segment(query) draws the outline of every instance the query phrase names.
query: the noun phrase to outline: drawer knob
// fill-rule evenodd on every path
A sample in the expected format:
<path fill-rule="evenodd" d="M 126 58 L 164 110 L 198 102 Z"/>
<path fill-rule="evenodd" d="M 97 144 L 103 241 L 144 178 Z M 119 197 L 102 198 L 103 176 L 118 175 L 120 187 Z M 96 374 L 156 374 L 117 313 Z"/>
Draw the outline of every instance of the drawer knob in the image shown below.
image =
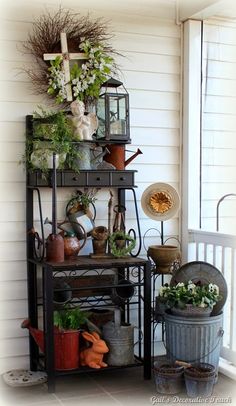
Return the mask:
<path fill-rule="evenodd" d="M 120 177 L 120 180 L 123 181 L 125 180 L 125 177 Z"/>
<path fill-rule="evenodd" d="M 97 177 L 96 180 L 99 181 L 101 180 L 101 177 Z"/>
<path fill-rule="evenodd" d="M 78 179 L 75 175 L 72 179 L 72 180 L 77 181 Z"/>

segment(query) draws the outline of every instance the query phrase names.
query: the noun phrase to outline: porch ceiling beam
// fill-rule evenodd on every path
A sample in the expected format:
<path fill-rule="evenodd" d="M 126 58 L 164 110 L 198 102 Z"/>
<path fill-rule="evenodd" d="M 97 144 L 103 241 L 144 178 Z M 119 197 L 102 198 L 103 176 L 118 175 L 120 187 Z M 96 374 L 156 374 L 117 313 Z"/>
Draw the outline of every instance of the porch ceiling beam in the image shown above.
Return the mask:
<path fill-rule="evenodd" d="M 201 0 L 195 1 L 183 0 L 179 0 L 179 20 L 184 21 L 188 19 L 204 20 L 220 13 L 228 8 L 232 8 L 232 7 L 236 8 L 235 0 Z"/>

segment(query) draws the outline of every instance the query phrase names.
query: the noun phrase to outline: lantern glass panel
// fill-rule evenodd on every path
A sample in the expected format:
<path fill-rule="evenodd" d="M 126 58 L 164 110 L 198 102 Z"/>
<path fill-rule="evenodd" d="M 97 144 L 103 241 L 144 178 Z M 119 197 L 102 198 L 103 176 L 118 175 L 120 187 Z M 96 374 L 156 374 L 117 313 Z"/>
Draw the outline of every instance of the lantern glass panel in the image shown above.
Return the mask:
<path fill-rule="evenodd" d="M 99 124 L 97 132 L 97 139 L 101 139 L 105 138 L 106 134 L 106 115 L 105 102 L 105 98 L 103 94 L 98 100 L 97 105 L 97 117 L 99 121 Z"/>
<path fill-rule="evenodd" d="M 125 96 L 121 95 L 116 95 L 118 96 L 110 96 L 109 99 L 110 113 L 109 111 L 110 129 L 110 134 L 112 137 L 112 134 L 116 135 L 120 134 L 121 135 L 126 135 L 126 101 Z"/>

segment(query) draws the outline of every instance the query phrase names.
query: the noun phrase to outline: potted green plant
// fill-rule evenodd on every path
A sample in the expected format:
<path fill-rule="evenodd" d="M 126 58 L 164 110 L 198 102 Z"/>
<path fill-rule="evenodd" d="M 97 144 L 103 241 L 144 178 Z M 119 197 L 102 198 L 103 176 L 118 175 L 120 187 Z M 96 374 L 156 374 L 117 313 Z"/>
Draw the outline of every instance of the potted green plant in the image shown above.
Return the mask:
<path fill-rule="evenodd" d="M 88 326 L 96 329 L 96 327 L 88 320 L 89 314 L 81 309 L 80 307 L 73 307 L 68 304 L 66 304 L 59 309 L 54 311 L 54 349 L 55 369 L 60 370 L 77 369 L 79 366 L 79 339 L 80 329 Z M 45 350 L 44 333 L 42 330 L 32 327 L 28 318 L 22 322 L 21 327 L 23 328 L 27 328 L 43 353 Z"/>
<path fill-rule="evenodd" d="M 111 254 L 118 258 L 121 257 L 125 256 L 131 253 L 131 251 L 135 248 L 136 242 L 136 240 L 128 234 L 120 230 L 117 231 L 112 233 L 109 237 L 109 243 Z"/>
<path fill-rule="evenodd" d="M 89 210 L 89 206 L 94 204 L 97 199 L 95 196 L 97 192 L 97 190 L 92 188 L 88 188 L 83 192 L 79 190 L 74 194 L 72 196 L 67 205 L 67 207 L 66 211 L 71 214 L 81 210 L 85 212 L 85 213 Z"/>
<path fill-rule="evenodd" d="M 87 189 L 83 192 L 79 190 L 74 194 L 67 204 L 66 209 L 66 214 L 76 234 L 79 239 L 84 239 L 84 231 L 89 236 L 95 225 L 94 222 L 96 211 L 94 204 L 96 200 L 95 195 L 97 191 L 92 188 L 91 189 Z M 92 205 L 94 214 L 90 211 L 90 205 Z"/>
<path fill-rule="evenodd" d="M 169 286 L 168 283 L 161 287 L 156 301 L 164 305 L 166 309 L 171 309 L 171 312 L 176 315 L 191 316 L 191 317 L 195 315 L 198 316 L 208 317 L 211 313 L 215 304 L 222 298 L 219 292 L 219 287 L 215 284 L 202 284 L 200 281 L 195 284 L 191 280 L 186 283 L 181 282 L 173 286 Z"/>
<path fill-rule="evenodd" d="M 70 369 L 75 369 L 79 367 L 79 335 L 80 333 L 79 329 L 86 325 L 87 321 L 88 313 L 82 311 L 80 307 L 70 307 L 69 305 L 65 305 L 60 309 L 54 311 L 54 323 L 55 329 L 54 333 L 55 355 L 55 368 L 59 370 Z"/>
<path fill-rule="evenodd" d="M 56 155 L 56 164 L 57 168 L 62 169 L 66 167 L 70 169 L 77 170 L 75 163 L 75 160 L 78 156 L 77 144 L 74 140 L 74 133 L 71 121 L 67 114 L 62 110 L 56 112 L 52 111 L 48 111 L 40 108 L 39 112 L 34 112 L 33 119 L 32 134 L 27 135 L 26 144 L 26 151 L 21 162 L 24 162 L 28 170 L 32 171 L 39 168 L 45 176 L 52 167 L 52 158 L 54 152 Z"/>

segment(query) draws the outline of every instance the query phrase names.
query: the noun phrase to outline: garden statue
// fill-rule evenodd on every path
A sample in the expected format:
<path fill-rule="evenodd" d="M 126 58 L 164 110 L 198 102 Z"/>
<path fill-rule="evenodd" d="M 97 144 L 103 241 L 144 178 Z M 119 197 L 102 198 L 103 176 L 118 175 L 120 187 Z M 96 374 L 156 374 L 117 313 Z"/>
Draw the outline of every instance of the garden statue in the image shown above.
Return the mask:
<path fill-rule="evenodd" d="M 83 332 L 82 333 L 83 338 L 92 343 L 92 346 L 83 350 L 80 352 L 80 356 L 81 366 L 86 366 L 86 365 L 92 368 L 98 369 L 102 367 L 107 367 L 108 365 L 104 362 L 103 361 L 103 355 L 108 352 L 109 352 L 109 349 L 106 344 L 104 340 L 102 340 L 97 332 L 88 333 L 87 331 Z"/>
<path fill-rule="evenodd" d="M 83 141 L 83 140 L 88 141 L 89 141 L 93 140 L 92 136 L 96 131 L 98 127 L 98 120 L 95 114 L 96 113 L 89 113 L 85 116 L 85 106 L 83 102 L 78 100 L 76 100 L 71 103 L 71 110 L 73 117 L 71 118 L 74 128 L 74 135 L 76 139 Z"/>

